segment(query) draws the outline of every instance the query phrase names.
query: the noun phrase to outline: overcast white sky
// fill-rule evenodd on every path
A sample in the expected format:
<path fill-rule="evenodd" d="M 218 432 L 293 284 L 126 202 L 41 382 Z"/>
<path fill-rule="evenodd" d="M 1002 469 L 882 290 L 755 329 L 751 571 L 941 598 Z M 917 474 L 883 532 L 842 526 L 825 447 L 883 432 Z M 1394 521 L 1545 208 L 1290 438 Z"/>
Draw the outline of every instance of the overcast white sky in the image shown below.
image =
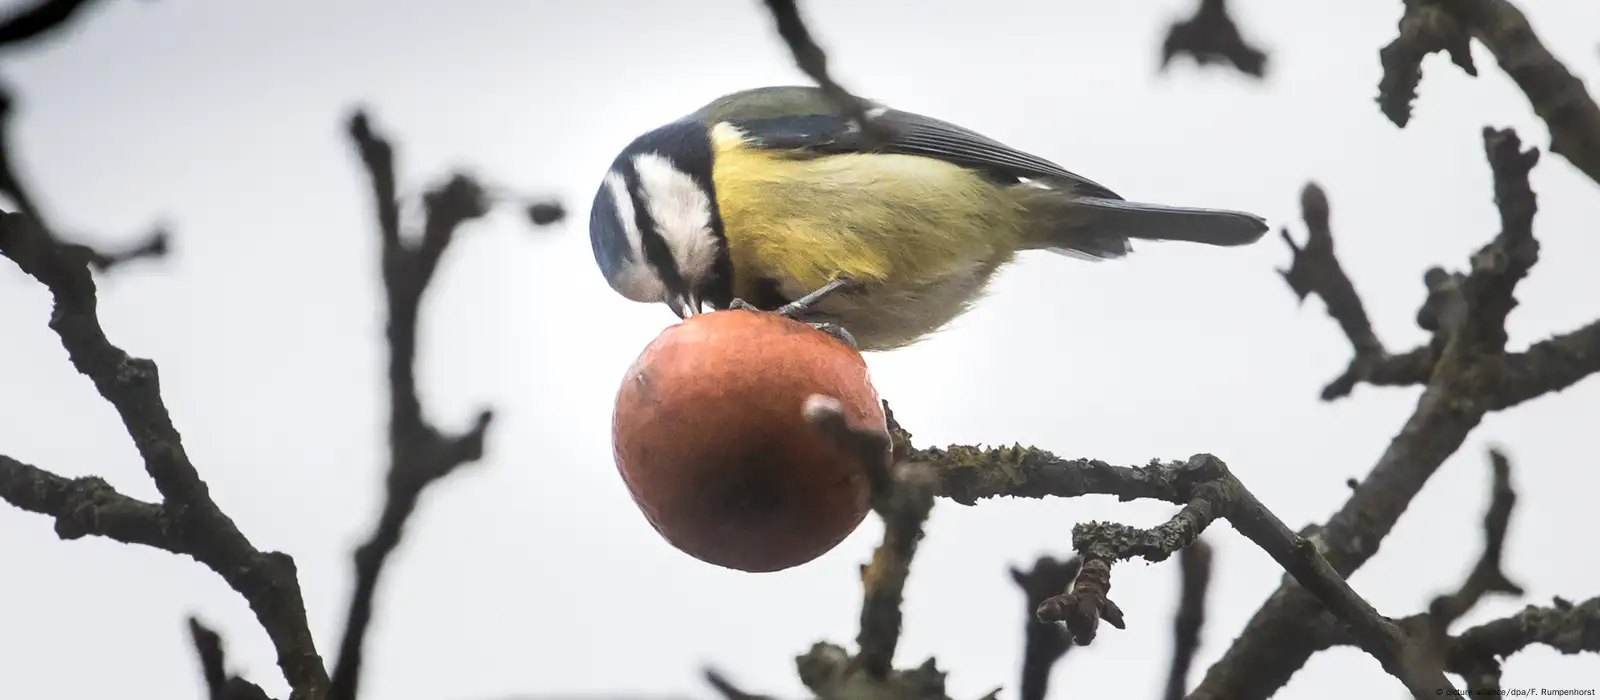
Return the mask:
<path fill-rule="evenodd" d="M 19 93 L 14 156 L 56 220 L 114 241 L 164 217 L 177 230 L 175 257 L 118 273 L 101 284 L 101 318 L 115 343 L 160 364 L 167 403 L 215 497 L 257 544 L 295 555 L 320 648 L 331 662 L 350 582 L 349 552 L 376 516 L 384 410 L 377 266 L 366 181 L 341 131 L 348 108 L 361 100 L 399 144 L 404 178 L 415 187 L 459 164 L 530 193 L 559 193 L 581 215 L 613 152 L 635 135 L 732 89 L 802 81 L 756 0 L 534 2 L 371 0 L 204 3 L 111 1 L 62 42 L 5 56 L 4 75 Z M 622 370 L 672 314 L 614 296 L 593 266 L 582 217 L 534 234 L 511 214 L 476 224 L 450 253 L 426 310 L 421 372 L 430 414 L 458 426 L 484 401 L 500 409 L 485 463 L 430 492 L 388 574 L 368 652 L 367 697 L 461 700 L 548 693 L 706 693 L 697 674 L 712 662 L 751 690 L 799 696 L 791 659 L 816 640 L 853 641 L 862 563 L 881 532 L 875 519 L 821 560 L 780 574 L 748 575 L 705 566 L 662 543 L 631 503 L 609 457 L 609 410 Z M 1385 341 L 1400 349 L 1423 339 L 1412 322 L 1429 264 L 1461 265 L 1498 227 L 1478 131 L 1508 124 L 1542 147 L 1546 130 L 1482 48 L 1477 81 L 1434 56 L 1412 127 L 1397 131 L 1376 108 L 1377 49 L 1392 37 L 1402 3 L 1236 3 L 1246 31 L 1274 49 L 1269 83 L 1181 66 L 1165 79 L 1154 74 L 1160 33 L 1192 0 L 1143 3 L 812 0 L 805 8 L 839 75 L 859 92 L 964 124 L 1050 158 L 1136 199 L 1252 210 L 1296 227 L 1298 189 L 1313 177 L 1331 194 L 1339 250 Z M 1316 301 L 1299 308 L 1275 271 L 1289 256 L 1275 236 L 1248 250 L 1145 245 L 1131 259 L 1096 265 L 1039 253 L 1007 270 L 983 306 L 934 341 L 870 359 L 878 388 L 921 444 L 1020 442 L 1125 464 L 1214 452 L 1292 527 L 1325 519 L 1346 497 L 1345 479 L 1365 474 L 1414 404 L 1417 391 L 1360 389 L 1351 400 L 1324 405 L 1316 393 L 1347 362 L 1348 346 Z M 241 600 L 217 576 L 183 557 L 101 541 L 58 542 L 47 519 L 0 507 L 0 696 L 33 700 L 201 697 L 201 684 L 182 620 L 195 612 L 224 631 L 233 663 L 272 692 L 284 690 L 268 641 Z M 1500 443 L 1514 457 L 1520 497 L 1506 564 L 1535 602 L 1600 594 L 1600 558 L 1590 528 L 1600 384 L 1593 381 L 1487 421 L 1434 479 L 1353 585 L 1386 614 L 1407 615 L 1459 581 L 1477 554 L 1488 483 L 1485 447 Z M 1168 505 L 1086 500 L 938 505 L 907 591 L 903 666 L 937 654 L 955 698 L 1016 686 L 1023 608 L 1006 568 L 1069 549 L 1072 524 L 1102 517 L 1149 526 L 1173 512 Z M 47 293 L 6 264 L 0 282 L 0 452 L 69 475 L 99 474 L 133 496 L 156 496 L 112 410 L 72 368 L 47 324 Z M 1585 323 L 1600 312 L 1598 189 L 1553 155 L 1535 170 L 1542 258 L 1510 323 L 1515 346 Z M 1130 629 L 1107 631 L 1056 671 L 1061 697 L 1156 698 L 1167 668 L 1177 566 L 1127 564 L 1114 577 Z M 1229 528 L 1210 533 L 1220 552 L 1198 677 L 1280 580 L 1277 566 Z M 1600 76 L 1600 3 L 1521 0 L 1545 43 L 1577 73 Z M 1394 697 L 1401 689 L 1363 654 L 1344 649 L 1316 657 L 1284 698 Z M 1600 661 L 1535 648 L 1509 662 L 1507 686 L 1596 686 Z M 1483 605 L 1469 622 L 1512 613 L 1520 601 Z"/>

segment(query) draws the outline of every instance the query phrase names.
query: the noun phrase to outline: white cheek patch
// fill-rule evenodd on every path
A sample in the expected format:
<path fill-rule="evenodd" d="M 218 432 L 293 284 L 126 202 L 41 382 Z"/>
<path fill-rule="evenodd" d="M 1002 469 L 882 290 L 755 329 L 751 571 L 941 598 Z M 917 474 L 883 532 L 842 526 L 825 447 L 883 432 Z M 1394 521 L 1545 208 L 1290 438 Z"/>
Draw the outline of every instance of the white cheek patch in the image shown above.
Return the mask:
<path fill-rule="evenodd" d="M 622 228 L 626 236 L 630 249 L 636 258 L 640 258 L 642 247 L 641 236 L 638 226 L 632 198 L 623 175 L 613 171 L 606 175 L 604 182 L 613 201 Z"/>
<path fill-rule="evenodd" d="M 665 285 L 652 266 L 647 263 L 643 254 L 641 234 L 637 222 L 633 199 L 629 192 L 625 178 L 620 173 L 610 172 L 605 177 L 604 184 L 608 189 L 632 256 L 612 281 L 614 288 L 622 295 L 630 300 L 647 303 L 664 301 L 666 297 Z"/>
<path fill-rule="evenodd" d="M 744 143 L 747 135 L 741 130 L 728 122 L 719 122 L 712 127 L 710 131 L 711 139 L 715 148 L 720 149 L 739 146 Z"/>
<path fill-rule="evenodd" d="M 708 193 L 692 177 L 675 167 L 669 159 L 658 154 L 648 153 L 635 156 L 633 162 L 644 196 L 644 201 L 657 228 L 672 253 L 680 272 L 686 280 L 696 280 L 707 275 L 714 266 L 718 250 L 718 242 L 712 231 L 713 204 Z"/>

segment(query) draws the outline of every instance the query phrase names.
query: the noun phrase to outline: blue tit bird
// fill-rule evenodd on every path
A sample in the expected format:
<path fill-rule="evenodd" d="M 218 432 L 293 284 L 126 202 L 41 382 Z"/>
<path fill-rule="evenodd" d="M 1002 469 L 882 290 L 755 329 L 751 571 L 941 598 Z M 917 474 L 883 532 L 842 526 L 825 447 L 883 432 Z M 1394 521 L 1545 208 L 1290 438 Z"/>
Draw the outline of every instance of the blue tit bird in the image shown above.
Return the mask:
<path fill-rule="evenodd" d="M 1056 164 L 951 123 L 867 101 L 867 115 L 889 135 L 870 136 L 815 87 L 782 86 L 747 90 L 720 97 L 685 117 L 637 137 L 616 156 L 594 198 L 589 232 L 595 259 L 610 286 L 626 299 L 668 305 L 681 319 L 705 310 L 749 307 L 778 312 L 829 330 L 864 351 L 881 351 L 907 346 L 945 327 L 981 297 L 994 274 L 1024 250 L 1049 250 L 1092 260 L 1118 258 L 1130 252 L 1130 240 L 1184 241 L 1219 246 L 1242 246 L 1259 240 L 1268 228 L 1264 219 L 1250 213 L 1133 202 Z"/>

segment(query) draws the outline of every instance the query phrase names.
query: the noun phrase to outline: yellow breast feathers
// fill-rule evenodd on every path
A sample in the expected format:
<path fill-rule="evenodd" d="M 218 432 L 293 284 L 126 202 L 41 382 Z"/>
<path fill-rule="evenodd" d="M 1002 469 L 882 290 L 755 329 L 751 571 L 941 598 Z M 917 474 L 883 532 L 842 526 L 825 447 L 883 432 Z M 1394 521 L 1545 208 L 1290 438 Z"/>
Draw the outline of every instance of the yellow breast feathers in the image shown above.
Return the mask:
<path fill-rule="evenodd" d="M 854 153 L 812 157 L 749 147 L 736 129 L 723 123 L 712 130 L 715 151 L 713 180 L 730 252 L 736 271 L 736 295 L 752 294 L 753 272 L 807 289 L 821 286 L 840 273 L 862 282 L 895 286 L 929 282 L 980 262 L 1011 254 L 1020 238 L 1021 218 L 1015 202 L 1001 188 L 966 168 L 935 159 L 907 155 Z"/>

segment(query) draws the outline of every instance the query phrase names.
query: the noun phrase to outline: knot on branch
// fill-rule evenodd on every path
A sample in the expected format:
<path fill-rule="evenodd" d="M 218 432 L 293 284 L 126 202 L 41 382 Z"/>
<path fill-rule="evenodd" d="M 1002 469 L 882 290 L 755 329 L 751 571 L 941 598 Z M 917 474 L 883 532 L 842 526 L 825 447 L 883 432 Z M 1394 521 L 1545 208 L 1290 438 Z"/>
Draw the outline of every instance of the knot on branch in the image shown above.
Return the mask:
<path fill-rule="evenodd" d="M 58 537 L 64 540 L 70 540 L 105 531 L 100 519 L 101 514 L 106 508 L 113 507 L 125 498 L 100 476 L 74 478 L 68 488 L 74 496 L 67 499 L 55 518 L 54 529 Z"/>
<path fill-rule="evenodd" d="M 1440 340 L 1461 327 L 1467 318 L 1468 308 L 1463 292 L 1466 275 L 1450 271 L 1438 266 L 1433 266 L 1424 271 L 1423 282 L 1428 293 L 1416 316 L 1416 322 L 1419 328 L 1433 334 Z"/>

